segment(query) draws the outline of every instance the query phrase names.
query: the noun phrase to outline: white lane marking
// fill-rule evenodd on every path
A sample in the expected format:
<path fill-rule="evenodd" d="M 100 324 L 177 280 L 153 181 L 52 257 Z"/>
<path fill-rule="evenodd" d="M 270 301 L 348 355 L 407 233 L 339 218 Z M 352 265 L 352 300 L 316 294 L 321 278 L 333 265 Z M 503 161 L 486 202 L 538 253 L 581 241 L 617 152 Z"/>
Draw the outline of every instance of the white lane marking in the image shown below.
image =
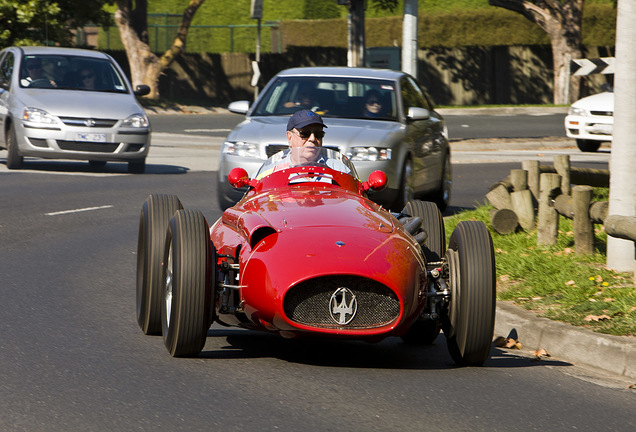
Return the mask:
<path fill-rule="evenodd" d="M 188 132 L 205 132 L 209 133 L 220 132 L 229 132 L 233 129 L 186 129 L 183 131 Z"/>
<path fill-rule="evenodd" d="M 112 205 L 105 205 L 103 206 L 91 207 L 76 209 L 62 211 L 46 213 L 44 215 L 51 216 L 69 214 L 82 212 L 100 210 L 115 207 Z"/>

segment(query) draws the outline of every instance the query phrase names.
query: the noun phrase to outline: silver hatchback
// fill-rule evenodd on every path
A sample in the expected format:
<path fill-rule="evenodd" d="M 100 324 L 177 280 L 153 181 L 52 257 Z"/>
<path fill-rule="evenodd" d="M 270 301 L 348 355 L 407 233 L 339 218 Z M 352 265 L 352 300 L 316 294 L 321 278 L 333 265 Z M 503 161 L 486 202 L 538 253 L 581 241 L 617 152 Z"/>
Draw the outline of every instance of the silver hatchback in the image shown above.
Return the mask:
<path fill-rule="evenodd" d="M 127 161 L 129 173 L 141 173 L 145 171 L 145 163 L 150 144 L 151 128 L 147 115 L 134 96 L 149 93 L 149 86 L 139 86 L 134 90 L 119 65 L 109 56 L 100 52 L 68 48 L 46 47 L 11 47 L 0 51 L 0 148 L 7 148 L 6 166 L 10 169 L 18 169 L 23 167 L 25 156 L 44 158 L 86 160 L 94 167 L 102 167 L 109 161 Z"/>
<path fill-rule="evenodd" d="M 229 107 L 230 111 L 246 115 L 246 119 L 229 134 L 221 150 L 219 174 L 219 203 L 222 208 L 230 207 L 242 197 L 242 191 L 231 188 L 226 177 L 234 167 L 243 167 L 252 175 L 269 156 L 287 147 L 285 131 L 290 114 L 300 109 L 310 109 L 320 114 L 327 126 L 323 146 L 339 151 L 349 157 L 363 181 L 375 170 L 383 170 L 388 178 L 388 187 L 380 192 L 368 195 L 371 199 L 394 210 L 402 210 L 405 203 L 414 198 L 423 198 L 436 202 L 442 210 L 449 204 L 452 181 L 449 144 L 443 118 L 434 108 L 424 88 L 410 75 L 397 71 L 361 68 L 336 67 L 291 68 L 281 72 L 269 82 L 251 108 L 248 101 L 233 102 Z"/>

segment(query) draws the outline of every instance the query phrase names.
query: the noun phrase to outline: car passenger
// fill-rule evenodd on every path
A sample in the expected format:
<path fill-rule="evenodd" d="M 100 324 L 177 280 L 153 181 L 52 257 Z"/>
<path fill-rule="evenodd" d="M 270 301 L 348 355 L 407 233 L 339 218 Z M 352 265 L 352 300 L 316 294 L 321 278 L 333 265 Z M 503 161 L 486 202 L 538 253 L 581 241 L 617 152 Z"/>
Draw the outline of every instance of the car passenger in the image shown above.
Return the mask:
<path fill-rule="evenodd" d="M 382 103 L 382 97 L 379 91 L 373 89 L 366 92 L 365 98 L 364 117 L 371 118 L 381 118 L 385 116 L 385 110 Z"/>

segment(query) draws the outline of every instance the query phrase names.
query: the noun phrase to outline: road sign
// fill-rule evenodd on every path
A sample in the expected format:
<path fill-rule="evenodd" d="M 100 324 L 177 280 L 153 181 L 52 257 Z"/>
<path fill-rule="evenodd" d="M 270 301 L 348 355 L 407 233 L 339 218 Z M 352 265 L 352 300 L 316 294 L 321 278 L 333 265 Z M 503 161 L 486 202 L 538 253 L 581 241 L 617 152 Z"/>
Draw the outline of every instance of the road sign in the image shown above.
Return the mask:
<path fill-rule="evenodd" d="M 251 0 L 251 18 L 254 19 L 262 19 L 263 13 L 263 0 Z"/>
<path fill-rule="evenodd" d="M 258 62 L 254 61 L 252 61 L 252 65 L 253 75 L 251 81 L 251 86 L 256 87 L 260 78 L 261 74 Z"/>
<path fill-rule="evenodd" d="M 605 58 L 589 59 L 582 59 L 572 60 L 570 63 L 570 71 L 573 76 L 581 76 L 593 74 L 613 74 L 614 72 L 615 57 L 603 57 Z"/>

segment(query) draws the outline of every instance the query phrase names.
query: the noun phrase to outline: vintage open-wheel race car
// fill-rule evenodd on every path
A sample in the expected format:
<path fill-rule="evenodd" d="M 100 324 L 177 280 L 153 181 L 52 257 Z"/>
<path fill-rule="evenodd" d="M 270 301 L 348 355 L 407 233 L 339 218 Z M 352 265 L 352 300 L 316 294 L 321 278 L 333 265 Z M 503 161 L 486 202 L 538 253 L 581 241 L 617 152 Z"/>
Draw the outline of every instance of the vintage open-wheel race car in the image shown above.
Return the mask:
<path fill-rule="evenodd" d="M 351 162 L 337 151 L 318 147 L 285 150 L 271 157 L 251 180 L 241 167 L 231 170 L 228 181 L 236 188 L 250 186 L 245 196 L 210 227 L 200 210 L 184 209 L 176 195 L 150 195 L 143 205 L 140 220 L 137 265 L 137 319 L 145 334 L 161 334 L 168 350 L 172 356 L 196 356 L 203 350 L 211 323 L 277 333 L 284 337 L 328 337 L 377 341 L 390 336 L 400 336 L 406 343 L 432 344 L 442 329 L 452 358 L 459 365 L 482 365 L 490 355 L 495 315 L 495 263 L 491 237 L 483 222 L 461 221 L 451 234 L 447 249 L 443 217 L 433 202 L 409 201 L 401 213 L 391 213 L 367 198 L 367 191 L 384 188 L 387 179 L 382 171 L 373 172 L 366 181 L 360 181 Z"/>

